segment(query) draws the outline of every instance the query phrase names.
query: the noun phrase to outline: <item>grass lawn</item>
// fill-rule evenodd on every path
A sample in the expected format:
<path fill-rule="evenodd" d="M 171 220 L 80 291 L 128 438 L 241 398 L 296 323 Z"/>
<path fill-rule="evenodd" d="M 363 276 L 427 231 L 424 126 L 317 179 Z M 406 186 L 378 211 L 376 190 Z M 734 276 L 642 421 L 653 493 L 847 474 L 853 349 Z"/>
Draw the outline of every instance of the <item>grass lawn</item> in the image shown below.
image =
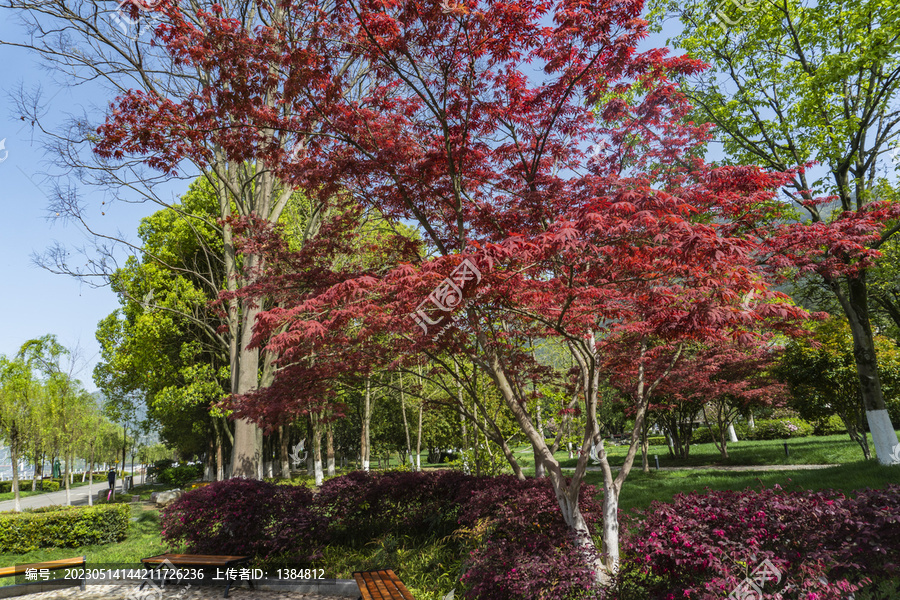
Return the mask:
<path fill-rule="evenodd" d="M 827 436 L 814 436 L 784 440 L 742 441 L 728 444 L 728 459 L 724 460 L 713 443 L 691 445 L 688 459 L 683 460 L 670 457 L 668 447 L 664 445 L 650 446 L 648 454 L 651 467 L 655 465 L 654 456 L 659 456 L 660 467 L 678 467 L 720 465 L 781 465 L 804 464 L 844 464 L 863 460 L 862 449 L 845 434 Z M 606 446 L 612 466 L 621 466 L 627 451 L 627 446 Z M 574 467 L 577 459 L 569 459 L 567 452 L 558 452 L 554 455 L 560 460 L 563 467 Z M 530 446 L 520 455 L 522 464 L 533 469 Z M 641 464 L 640 452 L 634 461 L 638 469 Z M 789 456 L 785 456 L 784 443 L 788 444 Z M 874 454 L 874 448 L 869 434 L 870 447 Z"/>
<path fill-rule="evenodd" d="M 803 489 L 815 490 L 834 489 L 850 495 L 855 491 L 870 488 L 884 488 L 890 483 L 900 484 L 900 466 L 882 466 L 873 461 L 859 461 L 819 470 L 795 470 L 756 472 L 709 470 L 657 471 L 653 469 L 647 474 L 639 470 L 630 473 L 623 486 L 620 498 L 620 509 L 626 511 L 636 508 L 647 508 L 654 500 L 669 501 L 678 493 L 730 490 L 742 490 L 747 488 L 772 487 L 777 484 L 786 490 Z M 586 482 L 602 488 L 601 473 L 591 472 L 586 475 Z"/>

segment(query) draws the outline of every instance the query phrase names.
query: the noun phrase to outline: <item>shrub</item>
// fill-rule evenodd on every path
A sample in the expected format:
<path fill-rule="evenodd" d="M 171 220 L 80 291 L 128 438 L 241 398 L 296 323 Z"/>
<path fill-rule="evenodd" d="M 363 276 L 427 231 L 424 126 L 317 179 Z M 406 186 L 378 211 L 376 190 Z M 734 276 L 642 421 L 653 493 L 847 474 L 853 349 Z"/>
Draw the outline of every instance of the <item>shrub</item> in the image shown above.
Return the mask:
<path fill-rule="evenodd" d="M 130 510 L 127 505 L 107 505 L 90 507 L 52 507 L 18 513 L 0 513 L 0 552 L 21 554 L 40 548 L 63 547 L 71 548 L 94 544 L 102 544 L 122 541 L 125 537 L 129 526 Z"/>
<path fill-rule="evenodd" d="M 844 433 L 848 433 L 846 427 L 842 419 L 836 415 L 832 415 L 825 419 L 819 420 L 814 425 L 814 435 L 821 436 L 832 435 Z"/>
<path fill-rule="evenodd" d="M 449 535 L 455 528 L 459 504 L 482 481 L 454 470 L 442 470 L 429 473 L 394 471 L 369 473 L 358 471 L 326 481 L 316 497 L 317 511 L 329 521 L 329 535 L 336 541 L 358 546 L 390 533 L 401 533 L 405 536 L 421 538 Z"/>
<path fill-rule="evenodd" d="M 900 570 L 895 559 L 900 553 L 900 486 L 892 485 L 883 490 L 866 490 L 852 500 L 833 492 L 805 491 L 786 493 L 778 487 L 756 491 L 679 495 L 669 504 L 656 502 L 644 513 L 639 526 L 631 528 L 623 539 L 623 554 L 631 559 L 631 571 L 645 574 L 644 591 L 647 598 L 682 598 L 703 599 L 721 598 L 736 588 L 741 581 L 766 558 L 785 575 L 780 585 L 783 598 L 816 598 L 826 600 L 843 598 L 868 581 L 896 578 Z"/>
<path fill-rule="evenodd" d="M 209 554 L 248 555 L 263 558 L 284 557 L 295 561 L 307 562 L 317 558 L 324 543 L 324 519 L 312 511 L 313 495 L 307 488 L 292 486 L 280 486 L 258 480 L 231 479 L 211 484 L 185 494 L 162 511 L 162 538 L 175 545 L 185 544 L 189 553 Z"/>
<path fill-rule="evenodd" d="M 12 481 L 0 481 L 0 493 L 10 493 L 12 490 Z M 32 484 L 31 480 L 19 480 L 19 487 L 20 491 L 30 491 Z"/>
<path fill-rule="evenodd" d="M 177 467 L 170 467 L 163 470 L 158 476 L 158 482 L 182 488 L 188 483 L 200 477 L 203 473 L 203 469 L 202 465 L 181 465 Z"/>
<path fill-rule="evenodd" d="M 808 422 L 798 418 L 780 418 L 782 419 L 764 420 L 757 420 L 755 428 L 750 431 L 753 440 L 764 440 L 785 439 L 810 436 L 813 432 L 813 426 Z"/>
<path fill-rule="evenodd" d="M 153 463 L 153 465 L 149 466 L 147 470 L 147 477 L 158 476 L 162 472 L 167 469 L 171 467 L 174 463 L 174 461 L 170 459 L 163 459 Z"/>
<path fill-rule="evenodd" d="M 469 530 L 477 529 L 480 524 L 488 524 L 485 535 L 470 552 L 463 566 L 465 570 L 461 580 L 466 587 L 465 597 L 474 600 L 568 599 L 597 597 L 593 590 L 593 575 L 587 565 L 585 555 L 571 535 L 561 515 L 554 492 L 546 479 L 519 481 L 510 475 L 489 479 L 489 484 L 476 491 L 462 507 L 459 523 Z M 598 521 L 601 513 L 600 507 L 594 499 L 597 493 L 593 486 L 585 485 L 581 490 L 579 505 L 588 523 Z"/>
<path fill-rule="evenodd" d="M 648 436 L 648 444 L 652 446 L 655 445 L 667 445 L 667 440 L 665 436 Z"/>

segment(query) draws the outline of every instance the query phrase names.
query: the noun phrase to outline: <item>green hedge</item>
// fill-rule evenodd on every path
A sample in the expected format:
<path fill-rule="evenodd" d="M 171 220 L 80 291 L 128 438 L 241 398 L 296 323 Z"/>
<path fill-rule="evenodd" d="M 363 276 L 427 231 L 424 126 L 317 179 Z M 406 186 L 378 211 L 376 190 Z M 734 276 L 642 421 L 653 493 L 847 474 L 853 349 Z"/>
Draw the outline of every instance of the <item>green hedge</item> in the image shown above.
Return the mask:
<path fill-rule="evenodd" d="M 45 480 L 43 483 L 43 491 L 58 491 L 60 488 L 60 483 L 57 481 Z M 19 481 L 19 487 L 20 491 L 31 491 L 32 487 L 32 479 L 24 479 Z M 8 493 L 12 491 L 12 481 L 2 481 L 0 484 L 0 493 Z"/>
<path fill-rule="evenodd" d="M 158 481 L 165 484 L 175 485 L 179 488 L 183 488 L 188 483 L 197 479 L 203 475 L 203 465 L 183 465 L 176 467 L 170 467 L 163 470 L 158 476 Z"/>
<path fill-rule="evenodd" d="M 114 504 L 90 507 L 51 507 L 18 513 L 0 513 L 0 553 L 27 553 L 39 548 L 66 547 L 73 548 L 87 545 L 111 543 L 124 540 L 129 526 L 130 508 L 123 504 Z"/>
<path fill-rule="evenodd" d="M 832 415 L 826 419 L 814 423 L 814 435 L 821 436 L 847 433 L 847 429 L 842 419 L 836 415 Z"/>
<path fill-rule="evenodd" d="M 751 429 L 744 423 L 734 423 L 735 432 L 739 440 L 768 440 L 804 437 L 812 435 L 814 430 L 813 425 L 806 421 L 798 418 L 781 418 L 766 420 L 756 420 L 755 428 Z M 712 439 L 709 427 L 703 426 L 692 432 L 692 444 L 711 443 Z M 717 433 L 719 429 L 713 426 L 712 431 Z"/>
<path fill-rule="evenodd" d="M 797 418 L 780 418 L 782 419 L 764 420 L 757 420 L 755 423 L 756 427 L 751 431 L 751 439 L 760 440 L 787 439 L 790 438 L 805 437 L 813 434 L 813 426 L 807 421 Z"/>
<path fill-rule="evenodd" d="M 648 445 L 667 445 L 667 440 L 665 436 L 648 436 Z"/>

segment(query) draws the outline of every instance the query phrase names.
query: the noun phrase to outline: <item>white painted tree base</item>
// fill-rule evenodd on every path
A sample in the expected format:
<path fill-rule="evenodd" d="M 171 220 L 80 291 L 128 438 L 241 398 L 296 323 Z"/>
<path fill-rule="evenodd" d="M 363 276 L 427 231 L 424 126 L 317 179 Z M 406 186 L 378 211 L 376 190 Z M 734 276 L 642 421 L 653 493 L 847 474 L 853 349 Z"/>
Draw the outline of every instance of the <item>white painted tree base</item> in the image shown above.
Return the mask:
<path fill-rule="evenodd" d="M 729 442 L 735 443 L 739 441 L 736 434 L 733 423 L 729 423 L 728 430 Z"/>
<path fill-rule="evenodd" d="M 872 435 L 876 456 L 879 463 L 883 465 L 900 464 L 900 444 L 898 441 L 897 435 L 892 424 L 887 409 L 881 410 L 867 411 L 866 414 L 869 427 Z"/>

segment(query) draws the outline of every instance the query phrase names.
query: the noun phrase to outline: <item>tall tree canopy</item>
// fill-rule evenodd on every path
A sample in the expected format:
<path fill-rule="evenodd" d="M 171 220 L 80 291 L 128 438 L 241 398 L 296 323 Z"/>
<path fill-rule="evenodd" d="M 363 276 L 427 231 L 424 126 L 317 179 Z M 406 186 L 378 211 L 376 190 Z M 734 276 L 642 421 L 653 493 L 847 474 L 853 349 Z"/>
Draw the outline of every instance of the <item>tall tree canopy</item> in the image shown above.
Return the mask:
<path fill-rule="evenodd" d="M 870 267 L 900 231 L 900 204 L 888 180 L 896 181 L 898 163 L 892 163 L 891 156 L 900 141 L 900 4 L 875 0 L 784 0 L 756 3 L 752 14 L 740 14 L 735 7 L 721 5 L 718 19 L 712 19 L 708 3 L 654 0 L 651 4 L 658 15 L 675 14 L 684 30 L 673 41 L 691 57 L 708 63 L 712 68 L 687 78 L 684 88 L 697 109 L 698 121 L 713 123 L 730 163 L 760 165 L 779 172 L 794 171 L 781 190 L 797 206 L 796 225 L 785 227 L 778 236 L 777 253 L 802 274 L 811 273 L 835 296 L 848 321 L 853 338 L 858 382 L 879 462 L 888 465 L 898 440 L 885 406 L 871 321 L 871 296 L 891 314 L 900 316 L 892 284 L 873 287 Z"/>
<path fill-rule="evenodd" d="M 134 91 L 117 100 L 96 150 L 103 156 L 148 155 L 151 166 L 172 171 L 187 156 L 200 162 L 214 159 L 205 148 L 221 146 L 232 160 L 257 160 L 323 203 L 345 194 L 393 222 L 412 221 L 421 229 L 423 248 L 389 271 L 363 267 L 326 278 L 260 318 L 254 340 L 282 361 L 275 378 L 307 377 L 313 361 L 318 372 L 368 371 L 375 365 L 422 353 L 434 360 L 448 350 L 467 357 L 492 380 L 511 414 L 543 460 L 564 516 L 598 574 L 607 573 L 618 563 L 617 502 L 639 441 L 636 427 L 625 466 L 615 475 L 604 458 L 604 560 L 595 563 L 590 533 L 577 502 L 590 448 L 599 442 L 597 407 L 602 349 L 607 340 L 625 340 L 643 365 L 651 339 L 676 347 L 688 340 L 754 339 L 758 330 L 803 315 L 767 286 L 770 273 L 757 267 L 760 250 L 754 231 L 779 206 L 770 200 L 784 178 L 751 168 L 709 169 L 697 156 L 706 131 L 685 121 L 688 106 L 669 78 L 697 71 L 697 61 L 633 50 L 646 33 L 640 4 L 556 2 L 511 3 L 284 3 L 270 7 L 269 25 L 251 29 L 215 10 L 185 18 L 175 6 L 162 7 L 168 21 L 160 30 L 162 41 L 179 62 L 219 75 L 222 82 L 182 102 Z M 523 383 L 549 376 L 528 353 L 528 339 L 557 337 L 572 355 L 586 424 L 574 477 L 566 477 L 525 407 L 534 388 Z M 651 393 L 667 371 L 650 380 L 640 368 L 631 395 L 639 428 Z M 309 134 L 300 153 L 289 153 L 261 132 Z M 270 267 L 280 251 L 261 236 L 251 253 Z M 464 326 L 438 335 L 434 327 L 455 307 Z M 338 245 L 343 239 L 336 230 L 319 241 Z M 351 81 L 357 94 L 343 93 Z"/>

